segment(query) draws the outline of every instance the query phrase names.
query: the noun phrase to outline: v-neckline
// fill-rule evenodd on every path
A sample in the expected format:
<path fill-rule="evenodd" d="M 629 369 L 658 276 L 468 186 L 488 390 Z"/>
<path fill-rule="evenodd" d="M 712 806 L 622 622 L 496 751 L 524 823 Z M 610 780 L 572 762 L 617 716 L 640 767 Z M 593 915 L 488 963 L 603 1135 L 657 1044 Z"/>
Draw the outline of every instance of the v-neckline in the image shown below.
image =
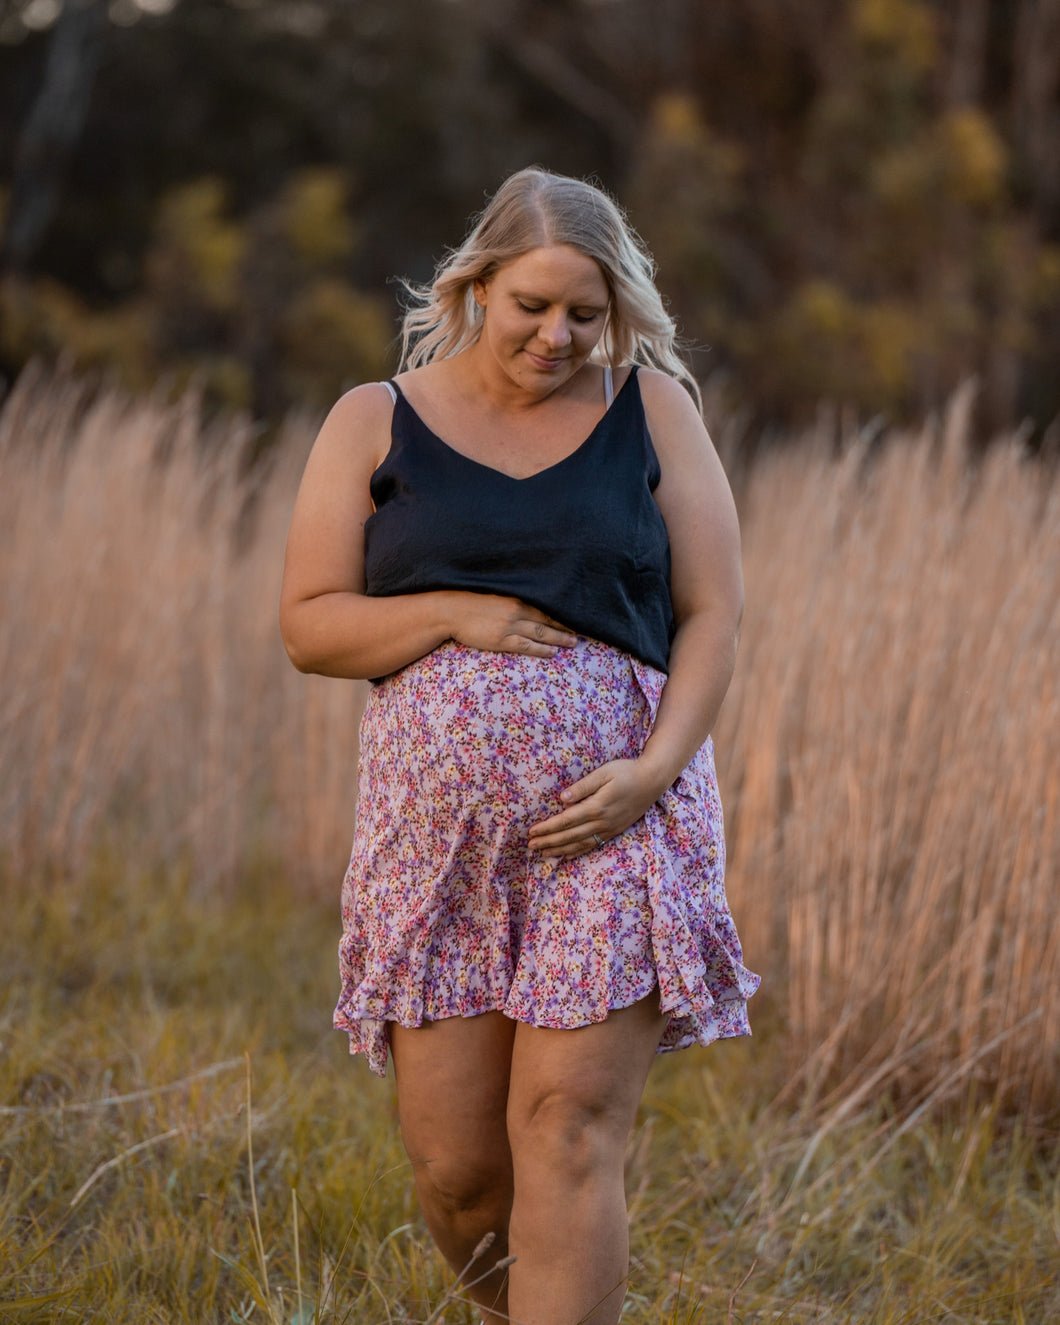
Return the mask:
<path fill-rule="evenodd" d="M 393 383 L 400 399 L 409 411 L 420 428 L 443 449 L 460 460 L 490 474 L 517 484 L 526 483 L 558 469 L 579 456 L 590 444 L 617 404 L 620 398 L 636 375 L 636 365 L 633 365 L 621 387 L 615 392 L 610 404 L 584 440 L 568 454 L 544 468 L 524 476 L 512 475 L 497 467 L 475 459 L 460 451 L 429 427 L 396 382 Z"/>

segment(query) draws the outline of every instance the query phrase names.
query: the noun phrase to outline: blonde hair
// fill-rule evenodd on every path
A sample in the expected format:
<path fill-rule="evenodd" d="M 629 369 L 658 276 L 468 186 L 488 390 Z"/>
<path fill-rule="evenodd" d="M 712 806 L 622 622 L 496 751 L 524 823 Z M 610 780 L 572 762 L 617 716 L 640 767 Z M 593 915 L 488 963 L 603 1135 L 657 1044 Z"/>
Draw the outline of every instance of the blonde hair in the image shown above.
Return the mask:
<path fill-rule="evenodd" d="M 403 284 L 410 299 L 403 318 L 401 337 L 401 368 L 415 368 L 459 353 L 478 341 L 482 328 L 482 311 L 472 295 L 475 280 L 488 280 L 504 265 L 542 245 L 569 245 L 597 262 L 608 286 L 610 300 L 606 326 L 592 358 L 615 367 L 634 362 L 657 368 L 682 381 L 702 408 L 698 386 L 676 349 L 676 328 L 654 283 L 654 261 L 616 203 L 593 184 L 529 167 L 509 176 L 477 218 L 463 243 L 441 260 L 430 285 Z"/>

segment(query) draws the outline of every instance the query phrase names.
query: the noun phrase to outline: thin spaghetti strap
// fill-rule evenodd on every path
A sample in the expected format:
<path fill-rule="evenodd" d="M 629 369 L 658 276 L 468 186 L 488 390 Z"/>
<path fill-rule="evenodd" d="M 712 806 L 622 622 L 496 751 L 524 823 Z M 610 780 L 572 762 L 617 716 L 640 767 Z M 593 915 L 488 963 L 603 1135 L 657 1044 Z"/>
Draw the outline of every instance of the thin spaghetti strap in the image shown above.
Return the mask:
<path fill-rule="evenodd" d="M 393 403 L 396 405 L 397 401 L 397 389 L 394 383 L 388 380 L 380 383 L 386 388 L 390 395 Z"/>
<path fill-rule="evenodd" d="M 605 402 L 606 408 L 610 408 L 614 400 L 613 373 L 610 365 L 604 365 L 604 382 Z"/>

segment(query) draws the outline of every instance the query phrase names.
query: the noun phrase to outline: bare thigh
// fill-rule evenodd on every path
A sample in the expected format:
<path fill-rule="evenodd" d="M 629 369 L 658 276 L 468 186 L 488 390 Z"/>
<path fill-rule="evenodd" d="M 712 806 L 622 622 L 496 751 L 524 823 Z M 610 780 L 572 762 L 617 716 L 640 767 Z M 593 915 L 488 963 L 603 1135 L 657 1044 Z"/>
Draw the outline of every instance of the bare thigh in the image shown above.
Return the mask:
<path fill-rule="evenodd" d="M 585 1321 L 597 1325 L 615 1325 L 619 1318 L 627 1280 L 629 1234 L 623 1180 L 625 1149 L 647 1075 L 665 1025 L 657 990 L 637 1004 L 612 1012 L 603 1023 L 572 1030 L 551 1030 L 522 1026 L 517 1029 L 509 1094 L 509 1136 L 513 1157 L 514 1197 L 509 1229 L 511 1253 L 516 1257 L 510 1276 L 508 1305 L 512 1320 L 538 1325 Z"/>
<path fill-rule="evenodd" d="M 613 1011 L 603 1022 L 572 1030 L 553 1030 L 520 1024 L 516 1031 L 508 1096 L 508 1126 L 513 1145 L 526 1136 L 535 1134 L 548 1113 L 557 1113 L 561 1128 L 583 1121 L 595 1122 L 621 1146 L 633 1124 L 648 1073 L 667 1021 L 659 1009 L 658 988 L 631 1007 Z"/>
<path fill-rule="evenodd" d="M 467 1018 L 456 1017 L 430 1022 L 412 1030 L 391 1024 L 391 1044 L 397 1084 L 399 1118 L 404 1144 L 415 1169 L 418 1183 L 427 1175 L 438 1189 L 459 1194 L 496 1181 L 499 1172 L 510 1172 L 511 1165 L 506 1126 L 506 1114 L 515 1023 L 497 1011 Z"/>

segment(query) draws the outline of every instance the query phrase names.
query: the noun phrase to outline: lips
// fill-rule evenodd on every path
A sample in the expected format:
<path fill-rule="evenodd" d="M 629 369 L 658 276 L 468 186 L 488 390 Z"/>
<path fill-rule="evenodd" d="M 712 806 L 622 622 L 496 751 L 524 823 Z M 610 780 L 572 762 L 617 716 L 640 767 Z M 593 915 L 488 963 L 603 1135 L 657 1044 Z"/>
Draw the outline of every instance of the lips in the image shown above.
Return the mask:
<path fill-rule="evenodd" d="M 567 361 L 567 357 L 563 356 L 556 358 L 548 358 L 537 355 L 530 351 L 526 351 L 529 358 L 537 367 L 543 370 L 553 370 L 560 367 Z"/>

